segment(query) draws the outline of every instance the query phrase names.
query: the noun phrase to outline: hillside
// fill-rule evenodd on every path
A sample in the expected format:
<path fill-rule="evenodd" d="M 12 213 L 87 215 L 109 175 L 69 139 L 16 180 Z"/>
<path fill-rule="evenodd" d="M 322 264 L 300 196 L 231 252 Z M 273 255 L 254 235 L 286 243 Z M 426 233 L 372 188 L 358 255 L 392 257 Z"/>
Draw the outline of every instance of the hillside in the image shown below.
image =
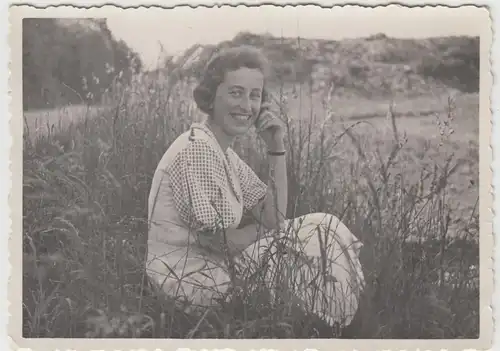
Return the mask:
<path fill-rule="evenodd" d="M 205 63 L 217 49 L 235 45 L 248 44 L 262 48 L 273 64 L 273 81 L 276 85 L 304 83 L 315 91 L 329 92 L 338 97 L 376 99 L 419 97 L 423 95 L 439 95 L 455 90 L 466 92 L 477 92 L 479 87 L 479 38 L 455 37 L 424 39 L 419 40 L 389 38 L 381 33 L 367 38 L 347 39 L 339 41 L 295 38 L 284 38 L 241 32 L 231 40 L 215 45 L 195 45 L 187 50 L 183 58 L 189 57 L 189 63 L 183 71 L 189 76 L 199 76 Z M 129 82 L 130 75 L 145 73 L 155 78 L 157 72 L 145 72 L 138 54 L 134 52 L 122 41 L 115 38 L 104 20 L 74 19 L 59 20 L 49 19 L 28 19 L 23 24 L 23 93 L 25 110 L 66 106 L 70 104 L 100 104 L 108 88 L 118 79 L 123 83 Z M 173 61 L 166 60 L 164 65 L 167 72 Z"/>
<path fill-rule="evenodd" d="M 310 83 L 313 90 L 330 89 L 335 96 L 374 98 L 384 98 L 402 95 L 409 97 L 425 95 L 439 95 L 446 91 L 478 92 L 479 86 L 479 38 L 457 37 L 422 39 L 400 39 L 390 38 L 382 34 L 372 36 L 367 38 L 347 39 L 339 41 L 273 37 L 268 35 L 258 35 L 247 33 L 241 33 L 231 40 L 212 46 L 195 46 L 187 50 L 196 54 L 201 59 L 193 61 L 184 72 L 197 76 L 206 62 L 217 49 L 238 45 L 253 45 L 262 48 L 273 64 L 273 81 L 278 84 L 287 83 Z"/>

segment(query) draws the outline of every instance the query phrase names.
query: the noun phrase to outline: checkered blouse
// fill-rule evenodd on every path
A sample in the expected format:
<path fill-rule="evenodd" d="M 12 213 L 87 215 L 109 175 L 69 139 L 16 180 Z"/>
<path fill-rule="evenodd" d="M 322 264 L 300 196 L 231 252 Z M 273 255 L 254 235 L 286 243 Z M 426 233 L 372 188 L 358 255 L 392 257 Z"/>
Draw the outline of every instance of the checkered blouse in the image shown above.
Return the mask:
<path fill-rule="evenodd" d="M 251 210 L 266 195 L 267 187 L 244 161 L 229 147 L 225 153 L 217 142 L 212 132 L 203 124 L 194 123 L 191 128 L 191 133 L 188 146 L 178 153 L 166 170 L 169 176 L 175 205 L 181 218 L 193 230 L 213 230 L 238 226 L 243 211 Z M 206 133 L 205 137 L 197 136 L 197 133 Z"/>

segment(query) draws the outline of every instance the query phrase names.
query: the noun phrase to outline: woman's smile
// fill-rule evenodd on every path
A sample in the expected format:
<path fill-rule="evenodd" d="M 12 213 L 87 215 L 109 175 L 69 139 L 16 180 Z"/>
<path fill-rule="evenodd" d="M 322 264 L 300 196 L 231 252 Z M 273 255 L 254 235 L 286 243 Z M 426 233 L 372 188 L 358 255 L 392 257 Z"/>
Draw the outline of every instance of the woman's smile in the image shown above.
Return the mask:
<path fill-rule="evenodd" d="M 240 122 L 246 122 L 250 120 L 251 116 L 251 114 L 233 113 L 229 114 L 236 120 Z"/>

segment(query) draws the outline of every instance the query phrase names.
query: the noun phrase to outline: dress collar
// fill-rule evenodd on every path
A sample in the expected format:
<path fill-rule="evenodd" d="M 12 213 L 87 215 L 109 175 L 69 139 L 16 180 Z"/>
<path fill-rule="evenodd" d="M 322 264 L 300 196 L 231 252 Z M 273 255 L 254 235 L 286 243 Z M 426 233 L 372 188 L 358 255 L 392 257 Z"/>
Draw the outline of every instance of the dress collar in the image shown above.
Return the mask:
<path fill-rule="evenodd" d="M 240 189 L 238 175 L 236 167 L 231 156 L 232 149 L 233 148 L 229 147 L 224 151 L 218 142 L 214 134 L 208 126 L 204 123 L 195 122 L 191 124 L 189 140 L 191 141 L 195 140 L 195 129 L 200 130 L 204 132 L 210 139 L 214 147 L 216 147 L 216 151 L 220 152 L 224 156 L 222 159 L 227 177 L 234 193 L 239 203 L 241 203 L 242 199 L 240 195 Z"/>

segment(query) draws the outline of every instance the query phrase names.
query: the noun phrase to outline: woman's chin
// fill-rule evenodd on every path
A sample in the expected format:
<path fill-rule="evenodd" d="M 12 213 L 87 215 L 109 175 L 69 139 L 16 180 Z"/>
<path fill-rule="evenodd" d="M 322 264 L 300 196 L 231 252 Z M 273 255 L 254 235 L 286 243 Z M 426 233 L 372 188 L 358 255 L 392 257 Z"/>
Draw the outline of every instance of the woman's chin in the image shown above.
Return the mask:
<path fill-rule="evenodd" d="M 246 124 L 242 124 L 236 125 L 231 126 L 231 128 L 228 128 L 233 136 L 235 137 L 244 135 L 245 134 L 248 132 L 251 126 L 250 122 Z"/>

